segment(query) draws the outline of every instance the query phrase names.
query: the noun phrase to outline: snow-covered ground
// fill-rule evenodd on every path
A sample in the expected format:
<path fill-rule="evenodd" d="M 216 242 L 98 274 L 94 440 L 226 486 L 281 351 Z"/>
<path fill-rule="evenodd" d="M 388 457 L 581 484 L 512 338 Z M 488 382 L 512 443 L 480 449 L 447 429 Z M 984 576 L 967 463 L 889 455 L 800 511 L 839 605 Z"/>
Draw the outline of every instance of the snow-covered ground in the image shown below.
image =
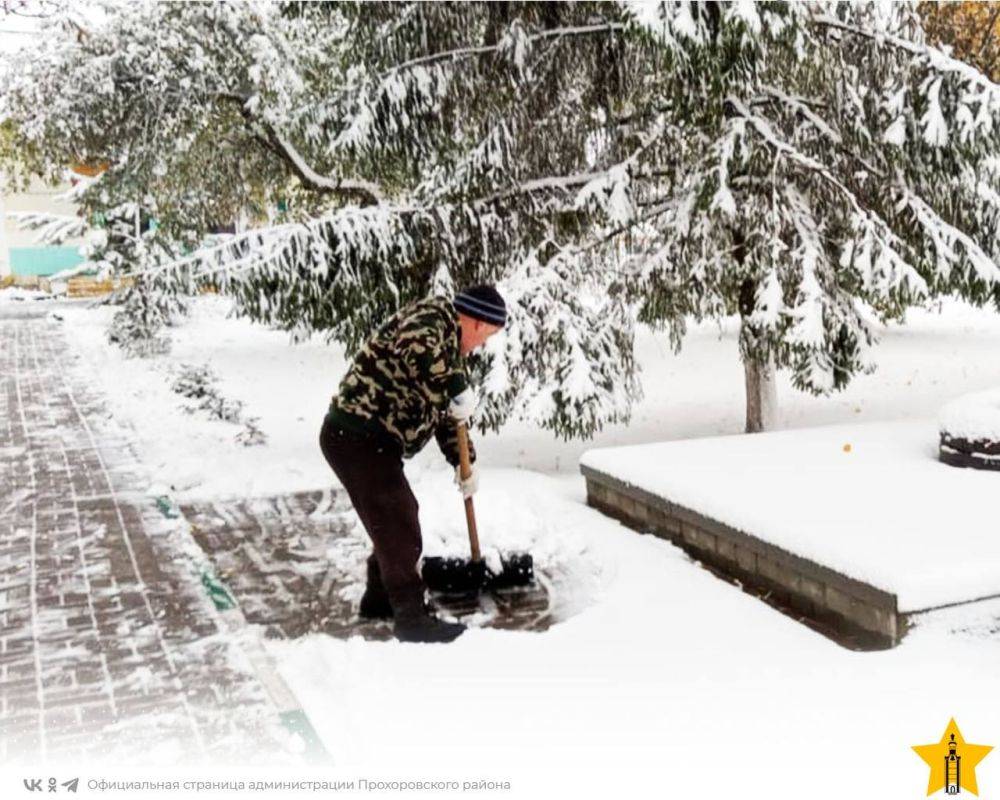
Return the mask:
<path fill-rule="evenodd" d="M 329 480 L 329 470 L 316 444 L 321 419 L 346 365 L 341 349 L 315 340 L 289 347 L 286 335 L 225 317 L 229 302 L 217 297 L 201 297 L 188 322 L 173 332 L 174 345 L 169 359 L 129 360 L 105 343 L 104 328 L 113 310 L 82 302 L 58 304 L 99 380 L 115 390 L 113 399 L 118 412 L 138 421 L 137 432 L 168 483 L 183 497 L 267 493 L 320 486 Z M 719 325 L 708 323 L 692 327 L 680 354 L 673 354 L 665 335 L 641 330 L 636 347 L 646 393 L 628 424 L 609 426 L 590 440 L 557 440 L 548 432 L 513 421 L 497 434 L 478 435 L 481 464 L 577 476 L 580 455 L 592 448 L 740 433 L 743 427 L 743 376 L 737 353 L 735 319 Z M 879 366 L 872 374 L 858 376 L 846 390 L 830 397 L 815 397 L 795 390 L 779 375 L 779 428 L 796 428 L 841 423 L 936 417 L 945 403 L 965 393 L 1000 387 L 1000 316 L 995 312 L 948 301 L 939 312 L 912 310 L 908 324 L 884 330 L 874 354 Z M 168 386 L 170 370 L 182 363 L 209 364 L 220 374 L 222 392 L 244 402 L 270 439 L 267 448 L 243 448 L 232 442 L 239 428 L 186 415 Z M 440 458 L 431 446 L 411 463 L 411 473 L 442 468 Z"/>
<path fill-rule="evenodd" d="M 926 790 L 927 769 L 909 746 L 937 740 L 953 716 L 970 742 L 1000 741 L 1000 708 L 991 700 L 1000 661 L 1000 603 L 994 601 L 926 615 L 897 649 L 876 653 L 850 653 L 702 570 L 669 543 L 629 531 L 585 506 L 577 459 L 588 448 L 740 432 L 742 421 L 742 377 L 732 325 L 695 327 L 678 357 L 661 337 L 645 331 L 638 342 L 647 393 L 631 425 L 608 429 L 589 442 L 561 442 L 518 423 L 476 440 L 484 467 L 478 501 L 484 542 L 531 548 L 542 563 L 558 566 L 572 576 L 563 622 L 543 634 L 474 629 L 446 648 L 321 637 L 269 644 L 337 763 L 368 775 L 404 770 L 446 778 L 471 771 L 485 780 L 513 780 L 515 796 L 540 797 L 542 784 L 562 795 L 647 797 L 687 792 L 701 796 L 918 797 Z M 109 310 L 62 302 L 58 308 L 85 366 L 107 391 L 115 414 L 135 427 L 147 463 L 176 498 L 275 493 L 330 485 L 333 480 L 316 444 L 320 420 L 346 363 L 338 349 L 313 342 L 291 348 L 283 335 L 224 318 L 225 300 L 202 297 L 188 323 L 176 331 L 172 355 L 148 361 L 126 360 L 102 339 Z M 877 353 L 881 368 L 832 399 L 809 398 L 781 385 L 782 425 L 789 428 L 833 423 L 933 417 L 947 399 L 1000 385 L 1000 324 L 994 314 L 949 303 L 942 314 L 913 313 L 910 326 L 888 330 Z M 209 363 L 219 375 L 222 394 L 242 401 L 270 440 L 264 447 L 244 447 L 232 440 L 239 427 L 184 413 L 169 387 L 168 370 L 180 363 Z M 463 518 L 449 470 L 431 446 L 407 467 L 420 503 L 428 551 L 461 547 Z M 1000 791 L 1000 759 L 987 758 L 976 771 L 984 793 Z"/>

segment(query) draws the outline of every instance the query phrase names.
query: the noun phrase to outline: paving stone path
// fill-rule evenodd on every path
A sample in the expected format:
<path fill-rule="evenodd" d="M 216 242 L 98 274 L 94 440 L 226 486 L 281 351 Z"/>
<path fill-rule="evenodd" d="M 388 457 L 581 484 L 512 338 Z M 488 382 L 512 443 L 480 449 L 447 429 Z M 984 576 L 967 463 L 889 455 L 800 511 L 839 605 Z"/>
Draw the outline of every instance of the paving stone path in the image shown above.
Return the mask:
<path fill-rule="evenodd" d="M 114 424 L 69 351 L 59 322 L 29 306 L 0 309 L 0 763 L 79 758 L 140 762 L 229 763 L 270 758 L 274 764 L 292 759 L 274 708 L 231 631 L 227 632 L 184 553 L 186 533 L 165 522 L 143 490 L 147 482 L 125 431 Z"/>

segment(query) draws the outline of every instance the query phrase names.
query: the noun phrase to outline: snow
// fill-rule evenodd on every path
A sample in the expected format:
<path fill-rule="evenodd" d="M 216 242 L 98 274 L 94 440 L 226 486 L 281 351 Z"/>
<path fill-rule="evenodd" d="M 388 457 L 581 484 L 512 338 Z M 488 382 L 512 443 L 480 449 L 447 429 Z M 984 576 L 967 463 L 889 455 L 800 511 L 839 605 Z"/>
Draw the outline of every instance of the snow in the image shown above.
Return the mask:
<path fill-rule="evenodd" d="M 114 414 L 132 422 L 147 463 L 177 501 L 208 497 L 251 496 L 280 493 L 327 485 L 329 469 L 318 448 L 318 429 L 345 364 L 341 356 L 317 339 L 290 348 L 287 335 L 225 317 L 230 302 L 216 297 L 204 297 L 192 304 L 192 315 L 187 324 L 174 330 L 171 355 L 146 359 L 128 359 L 106 340 L 105 328 L 115 309 L 77 304 L 59 308 L 73 326 L 75 342 L 87 355 L 88 366 L 97 381 L 112 390 L 109 395 Z M 207 415 L 189 414 L 182 409 L 187 399 L 169 390 L 173 375 L 181 364 L 209 365 L 218 375 L 221 396 L 245 402 L 247 417 L 258 416 L 269 439 L 268 447 L 242 447 L 233 440 L 241 426 L 211 420 Z"/>
<path fill-rule="evenodd" d="M 578 192 L 574 200 L 574 208 L 585 208 L 592 205 L 605 209 L 610 222 L 617 226 L 627 224 L 634 215 L 634 209 L 628 193 L 630 178 L 626 165 L 620 164 L 589 179 Z"/>
<path fill-rule="evenodd" d="M 987 391 L 969 394 L 952 401 L 943 408 L 939 416 L 939 428 L 942 433 L 947 433 L 952 437 L 963 438 L 971 441 L 986 440 L 994 442 L 1000 440 L 1000 388 Z"/>
<path fill-rule="evenodd" d="M 831 426 L 750 436 L 721 437 L 588 451 L 581 463 L 808 559 L 897 595 L 901 613 L 1000 594 L 1000 539 L 996 536 L 995 503 L 997 483 L 995 474 L 951 467 L 937 461 L 938 432 L 932 421 Z"/>
<path fill-rule="evenodd" d="M 905 118 L 901 116 L 896 118 L 883 134 L 883 141 L 889 144 L 901 147 L 906 143 L 906 122 Z"/>
<path fill-rule="evenodd" d="M 755 3 L 750 0 L 738 0 L 729 6 L 726 13 L 743 21 L 749 31 L 755 34 L 760 33 L 762 25 L 755 7 Z"/>
<path fill-rule="evenodd" d="M 940 104 L 940 91 L 943 80 L 939 78 L 931 83 L 927 96 L 928 107 L 920 121 L 923 128 L 923 138 L 927 144 L 937 147 L 943 147 L 948 142 L 948 127 L 943 115 Z"/>
<path fill-rule="evenodd" d="M 339 777 L 376 779 L 386 775 L 513 780 L 512 797 L 542 797 L 542 787 L 583 796 L 649 796 L 649 787 L 668 780 L 672 789 L 714 796 L 757 794 L 774 779 L 776 750 L 786 785 L 808 784 L 810 796 L 844 798 L 863 784 L 866 797 L 923 796 L 927 770 L 908 746 L 935 740 L 953 715 L 971 741 L 988 741 L 1000 727 L 1000 707 L 984 701 L 984 690 L 996 683 L 998 601 L 920 615 L 916 627 L 896 650 L 876 653 L 850 653 L 708 573 L 667 542 L 634 533 L 585 506 L 577 461 L 584 449 L 738 432 L 743 424 L 742 367 L 738 362 L 735 319 L 721 325 L 692 326 L 680 356 L 672 353 L 664 336 L 641 329 L 638 348 L 646 392 L 629 425 L 609 426 L 592 441 L 562 442 L 528 424 L 511 423 L 499 433 L 475 436 L 482 466 L 476 504 L 486 548 L 526 548 L 556 577 L 561 622 L 543 634 L 474 629 L 446 647 L 313 636 L 266 644 L 336 762 Z M 341 351 L 316 340 L 290 346 L 287 335 L 224 317 L 227 302 L 207 295 L 194 301 L 192 317 L 175 331 L 172 355 L 145 360 L 127 360 L 102 337 L 113 309 L 66 302 L 56 304 L 85 367 L 110 396 L 111 412 L 136 430 L 140 451 L 177 499 L 326 488 L 334 481 L 315 441 L 326 404 L 346 366 Z M 942 313 L 912 312 L 909 325 L 882 330 L 877 373 L 859 376 L 845 392 L 825 399 L 792 391 L 781 374 L 783 428 L 931 416 L 956 395 L 1000 385 L 1000 322 L 994 313 L 946 303 Z M 406 467 L 419 502 L 428 554 L 465 547 L 461 500 L 448 467 L 432 445 Z M 233 441 L 236 426 L 183 414 L 181 397 L 170 392 L 170 369 L 181 363 L 210 363 L 224 395 L 243 402 L 269 437 L 268 445 L 246 449 Z M 807 443 L 827 464 L 851 457 L 888 493 L 908 475 L 875 471 L 889 447 L 914 460 L 920 447 L 932 470 L 933 424 L 906 421 L 871 429 L 907 433 L 870 451 L 859 424 L 852 455 L 842 453 L 843 435 L 829 434 L 830 454 L 816 430 L 775 434 Z M 986 760 L 979 770 L 981 786 L 1000 784 L 1000 768 Z M 875 758 L 858 759 L 859 735 Z"/>
<path fill-rule="evenodd" d="M 856 654 L 841 649 L 690 564 L 678 551 L 658 539 L 631 534 L 548 486 L 549 502 L 537 509 L 586 541 L 606 570 L 592 606 L 543 635 L 472 630 L 447 648 L 409 647 L 393 643 L 335 642 L 319 635 L 273 646 L 283 675 L 307 708 L 324 710 L 317 717 L 320 735 L 344 765 L 392 765 L 398 768 L 468 769 L 519 776 L 536 770 L 562 768 L 565 786 L 591 797 L 593 779 L 613 773 L 623 785 L 650 781 L 650 767 L 661 768 L 678 790 L 702 789 L 708 796 L 757 795 L 775 766 L 768 763 L 780 742 L 784 778 L 826 776 L 810 788 L 810 796 L 841 797 L 863 779 L 869 796 L 900 796 L 903 786 L 918 790 L 925 773 L 909 761 L 908 745 L 935 736 L 951 714 L 982 731 L 995 730 L 1000 714 L 978 696 L 983 687 L 992 685 L 997 653 L 995 643 L 947 638 L 929 622 L 892 653 Z M 866 745 L 881 754 L 879 767 L 856 759 L 857 730 L 864 730 Z M 948 674 L 949 694 L 927 691 Z M 521 779 L 519 796 L 533 797 L 529 782 Z M 851 770 L 831 770 L 829 765 L 847 763 Z"/>
<path fill-rule="evenodd" d="M 732 218 L 736 215 L 736 203 L 729 186 L 729 164 L 733 159 L 737 146 L 742 140 L 745 135 L 745 124 L 743 120 L 738 119 L 727 121 L 728 134 L 717 144 L 718 154 L 718 165 L 717 170 L 718 186 L 709 208 L 720 211 L 725 217 Z"/>
<path fill-rule="evenodd" d="M 53 296 L 48 292 L 42 290 L 21 288 L 12 286 L 4 289 L 0 289 L 0 304 L 7 303 L 50 299 Z"/>

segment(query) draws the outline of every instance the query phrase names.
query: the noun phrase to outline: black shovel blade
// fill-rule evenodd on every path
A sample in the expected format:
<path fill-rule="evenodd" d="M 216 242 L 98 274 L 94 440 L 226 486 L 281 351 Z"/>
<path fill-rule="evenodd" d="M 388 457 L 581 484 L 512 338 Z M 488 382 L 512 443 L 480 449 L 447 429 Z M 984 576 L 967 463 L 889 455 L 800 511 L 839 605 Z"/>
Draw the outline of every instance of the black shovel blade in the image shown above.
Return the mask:
<path fill-rule="evenodd" d="M 502 566 L 500 573 L 495 573 L 487 568 L 485 562 L 453 557 L 428 557 L 423 560 L 422 574 L 425 583 L 430 590 L 444 593 L 465 594 L 475 594 L 485 589 L 496 590 L 528 585 L 534 581 L 533 561 L 532 556 L 526 553 L 518 553 L 500 557 Z"/>
<path fill-rule="evenodd" d="M 485 562 L 455 557 L 425 557 L 423 561 L 422 574 L 424 582 L 430 590 L 444 593 L 463 594 L 475 594 L 481 591 L 487 584 L 491 574 L 486 568 Z"/>
<path fill-rule="evenodd" d="M 501 557 L 502 569 L 499 574 L 491 574 L 489 585 L 490 590 L 497 590 L 530 585 L 534 580 L 533 557 L 528 553 L 511 553 Z"/>

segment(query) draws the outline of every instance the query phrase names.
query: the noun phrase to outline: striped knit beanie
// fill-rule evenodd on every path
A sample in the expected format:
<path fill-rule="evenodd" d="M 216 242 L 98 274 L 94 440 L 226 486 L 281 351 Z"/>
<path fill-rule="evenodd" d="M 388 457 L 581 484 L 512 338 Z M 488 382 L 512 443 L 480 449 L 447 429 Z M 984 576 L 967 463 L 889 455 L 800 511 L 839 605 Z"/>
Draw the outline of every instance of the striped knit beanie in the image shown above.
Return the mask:
<path fill-rule="evenodd" d="M 470 317 L 502 327 L 506 324 L 507 314 L 505 302 L 497 290 L 492 285 L 478 285 L 466 289 L 457 293 L 453 301 L 454 307 L 460 312 Z"/>

